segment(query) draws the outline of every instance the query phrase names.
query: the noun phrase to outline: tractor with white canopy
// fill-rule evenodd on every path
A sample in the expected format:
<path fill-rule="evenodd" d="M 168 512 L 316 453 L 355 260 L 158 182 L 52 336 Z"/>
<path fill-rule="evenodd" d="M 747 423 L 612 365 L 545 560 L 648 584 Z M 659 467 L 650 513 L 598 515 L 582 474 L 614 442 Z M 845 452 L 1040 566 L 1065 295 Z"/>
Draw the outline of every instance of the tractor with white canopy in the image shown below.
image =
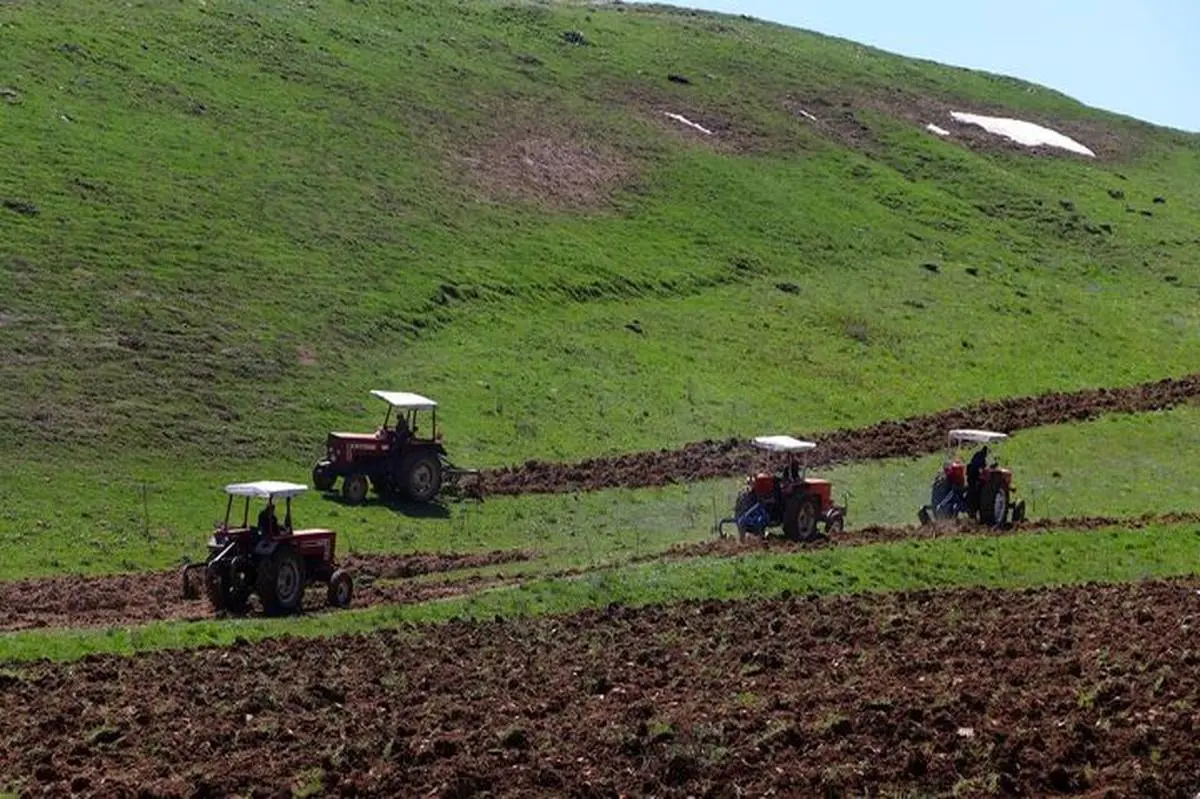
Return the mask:
<path fill-rule="evenodd" d="M 718 522 L 717 531 L 723 538 L 725 524 L 735 524 L 740 539 L 750 535 L 765 536 L 768 528 L 780 527 L 788 540 L 807 541 L 818 538 L 818 524 L 823 523 L 827 535 L 844 529 L 846 507 L 834 505 L 831 484 L 828 480 L 808 477 L 807 453 L 815 449 L 817 444 L 785 435 L 756 436 L 750 443 L 757 449 L 783 457 L 778 472 L 759 472 L 747 478 L 745 488 L 738 494 L 734 507 L 734 515 Z"/>
<path fill-rule="evenodd" d="M 444 484 L 456 485 L 463 476 L 479 474 L 473 470 L 461 469 L 449 462 L 437 422 L 437 402 L 418 394 L 400 391 L 371 390 L 371 394 L 386 403 L 387 409 L 381 426 L 373 433 L 332 432 L 327 436 L 326 456 L 315 465 L 312 474 L 313 486 L 320 491 L 332 490 L 338 478 L 342 479 L 341 495 L 349 505 L 363 503 L 370 485 L 382 496 L 397 494 L 418 502 L 429 502 L 437 497 Z M 422 434 L 419 423 L 425 413 L 429 414 L 428 434 Z"/>
<path fill-rule="evenodd" d="M 930 503 L 920 509 L 918 516 L 922 524 L 928 524 L 935 520 L 955 519 L 962 514 L 991 526 L 1001 526 L 1022 521 L 1025 516 L 1025 501 L 1013 501 L 1016 491 L 1011 470 L 1000 467 L 994 459 L 988 460 L 992 448 L 1009 438 L 1008 434 L 980 429 L 951 429 L 948 434 L 947 454 L 945 462 L 933 479 Z M 964 461 L 964 450 L 976 446 L 980 447 L 968 461 Z"/>
<path fill-rule="evenodd" d="M 189 599 L 199 598 L 200 593 L 191 573 L 204 570 L 203 586 L 214 609 L 232 613 L 245 612 L 251 595 L 257 595 L 265 611 L 270 614 L 292 613 L 300 609 L 305 588 L 311 584 L 326 584 L 327 604 L 336 607 L 349 607 L 354 586 L 350 574 L 337 566 L 336 557 L 336 533 L 327 529 L 294 529 L 292 513 L 292 500 L 309 489 L 305 485 L 273 480 L 229 484 L 224 488 L 228 498 L 224 520 L 216 524 L 208 545 L 209 554 L 206 562 L 186 565 L 182 571 L 183 596 Z M 252 500 L 265 500 L 264 506 L 252 524 L 250 512 Z M 284 505 L 284 516 L 280 521 L 275 506 L 281 500 Z"/>

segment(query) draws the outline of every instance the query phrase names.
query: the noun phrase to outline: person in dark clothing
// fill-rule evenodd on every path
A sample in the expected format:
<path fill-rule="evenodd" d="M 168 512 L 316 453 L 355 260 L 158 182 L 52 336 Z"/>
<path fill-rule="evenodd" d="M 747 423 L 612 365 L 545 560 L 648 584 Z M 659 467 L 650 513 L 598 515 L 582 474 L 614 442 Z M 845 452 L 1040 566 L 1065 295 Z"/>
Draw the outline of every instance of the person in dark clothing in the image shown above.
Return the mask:
<path fill-rule="evenodd" d="M 275 511 L 273 500 L 269 499 L 267 504 L 259 514 L 257 524 L 259 536 L 274 536 L 278 535 L 279 529 L 279 523 Z"/>
<path fill-rule="evenodd" d="M 966 469 L 967 483 L 967 506 L 968 514 L 973 516 L 978 512 L 981 487 L 980 480 L 982 471 L 986 464 L 989 448 L 985 445 L 971 457 Z"/>
<path fill-rule="evenodd" d="M 784 472 L 784 476 L 787 481 L 792 482 L 799 481 L 801 470 L 798 460 L 794 455 L 789 456 L 789 462 L 785 468 Z"/>

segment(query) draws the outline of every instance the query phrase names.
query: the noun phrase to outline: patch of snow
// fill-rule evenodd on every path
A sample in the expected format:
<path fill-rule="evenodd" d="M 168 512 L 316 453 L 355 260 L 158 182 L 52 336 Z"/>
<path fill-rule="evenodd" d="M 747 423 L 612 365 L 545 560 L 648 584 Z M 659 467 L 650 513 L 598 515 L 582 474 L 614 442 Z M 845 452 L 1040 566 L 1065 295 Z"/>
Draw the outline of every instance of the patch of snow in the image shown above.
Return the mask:
<path fill-rule="evenodd" d="M 1008 118 L 1003 118 L 958 112 L 951 112 L 951 116 L 958 122 L 977 125 L 991 133 L 1003 136 L 1017 143 L 1031 147 L 1044 145 L 1066 150 L 1091 157 L 1095 157 L 1094 151 L 1062 134 L 1034 123 Z"/>
<path fill-rule="evenodd" d="M 797 108 L 798 113 L 799 113 L 806 118 L 814 122 L 819 122 L 819 120 L 813 115 L 804 109 L 802 108 Z"/>
<path fill-rule="evenodd" d="M 669 117 L 705 134 L 706 135 L 713 135 L 713 132 L 679 114 L 668 112 L 664 112 L 665 116 Z"/>
<path fill-rule="evenodd" d="M 933 123 L 929 123 L 924 127 L 928 130 L 940 136 L 949 136 L 950 132 L 940 127 Z"/>

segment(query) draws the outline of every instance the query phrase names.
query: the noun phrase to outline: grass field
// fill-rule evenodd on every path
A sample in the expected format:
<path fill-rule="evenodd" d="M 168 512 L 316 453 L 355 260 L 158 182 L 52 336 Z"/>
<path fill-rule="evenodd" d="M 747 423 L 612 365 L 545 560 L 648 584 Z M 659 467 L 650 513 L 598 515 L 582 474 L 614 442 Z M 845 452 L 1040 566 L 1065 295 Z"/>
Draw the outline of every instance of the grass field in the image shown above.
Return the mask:
<path fill-rule="evenodd" d="M 342 552 L 478 551 L 529 548 L 540 553 L 536 563 L 513 565 L 511 571 L 525 571 L 612 563 L 710 536 L 714 520 L 727 514 L 741 482 L 738 478 L 656 489 L 603 491 L 590 494 L 506 497 L 447 503 L 443 514 L 412 516 L 378 503 L 352 508 L 311 493 L 296 502 L 297 524 L 337 529 Z M 170 470 L 163 462 L 147 461 L 127 475 L 127 463 L 72 472 L 46 469 L 37 463 L 19 464 L 9 480 L 10 496 L 0 516 L 0 579 L 68 572 L 99 573 L 170 567 L 186 557 L 201 558 L 212 522 L 224 516 L 223 484 L 253 477 L 242 471 Z M 1169 412 L 1110 416 L 1092 422 L 1022 431 L 997 452 L 1012 469 L 1031 516 L 1127 515 L 1200 509 L 1200 464 L 1181 455 L 1200 447 L 1200 407 L 1187 406 Z M 834 481 L 836 496 L 850 504 L 849 526 L 913 523 L 941 456 L 851 464 L 819 471 Z"/>
<path fill-rule="evenodd" d="M 763 554 L 732 558 L 658 562 L 591 573 L 578 578 L 531 580 L 517 587 L 492 589 L 461 598 L 410 605 L 391 605 L 290 619 L 259 619 L 153 623 L 142 626 L 92 630 L 53 629 L 0 634 L 0 663 L 45 658 L 69 660 L 101 652 L 130 654 L 158 649 L 216 645 L 286 635 L 306 636 L 366 632 L 374 629 L 457 619 L 483 619 L 576 611 L 617 603 L 635 605 L 703 599 L 736 599 L 810 593 L 824 594 L 927 589 L 958 586 L 1023 587 L 1134 580 L 1195 574 L 1195 550 L 1200 541 L 1195 525 L 1159 526 L 1136 531 L 1058 532 L 1002 538 L 954 538 L 863 547 L 837 548 L 797 554 Z"/>
<path fill-rule="evenodd" d="M 443 401 L 439 416 L 454 460 L 476 467 L 651 449 L 711 438 L 858 425 L 990 398 L 1142 381 L 1196 371 L 1200 342 L 1200 138 L 1088 108 L 1043 86 L 895 57 L 848 42 L 737 18 L 644 7 L 417 0 L 343 4 L 207 3 L 127 9 L 96 1 L 28 3 L 0 3 L 0 122 L 6 143 L 0 188 L 0 579 L 167 568 L 201 554 L 209 524 L 223 512 L 221 484 L 260 476 L 304 480 L 330 429 L 373 429 L 382 413 L 369 388 L 413 389 Z M 236 636 L 366 630 L 380 624 L 700 597 L 1131 579 L 1196 572 L 1194 530 L 1178 528 L 914 543 L 722 561 L 643 565 L 440 603 L 280 621 L 154 625 L 134 630 L 23 633 L 0 638 L 0 660 L 231 642 Z M 534 580 L 557 568 L 607 566 L 708 536 L 738 485 L 729 480 L 652 490 L 496 499 L 417 514 L 303 498 L 298 518 L 338 530 L 343 553 L 534 548 L 541 558 L 505 568 Z M 1034 515 L 1126 514 L 1199 508 L 1198 407 L 1021 432 L 1005 453 Z M 925 497 L 937 456 L 830 468 L 853 524 L 910 522 Z M 1023 151 L 951 124 L 949 110 L 992 112 L 1043 122 L 1094 146 L 1098 159 Z M 715 131 L 705 137 L 664 114 L 681 113 Z M 924 132 L 929 121 L 954 129 L 948 140 Z"/>
<path fill-rule="evenodd" d="M 132 36 L 124 12 L 99 2 L 6 5 L 0 70 L 14 85 L 3 110 L 8 149 L 0 193 L 0 280 L 12 288 L 0 298 L 0 443 L 55 470 L 86 452 L 134 465 L 147 453 L 167 453 L 187 464 L 309 458 L 328 429 L 369 425 L 376 417 L 369 387 L 411 387 L 445 400 L 444 429 L 460 458 L 482 465 L 660 446 L 767 427 L 812 428 L 863 422 L 989 396 L 1128 382 L 1191 370 L 1200 336 L 1196 275 L 1197 139 L 1092 110 L 1052 92 L 1015 81 L 896 58 L 844 42 L 737 19 L 654 10 L 461 2 L 301 7 L 244 3 L 141 10 Z M 930 136 L 879 97 L 898 84 L 916 109 L 1002 106 L 1113 143 L 1097 161 L 977 151 Z M 868 133 L 856 140 L 804 122 L 788 104 L 851 101 Z M 720 131 L 710 142 L 673 125 L 662 110 L 690 113 Z M 560 32 L 581 29 L 591 44 L 570 46 Z"/>

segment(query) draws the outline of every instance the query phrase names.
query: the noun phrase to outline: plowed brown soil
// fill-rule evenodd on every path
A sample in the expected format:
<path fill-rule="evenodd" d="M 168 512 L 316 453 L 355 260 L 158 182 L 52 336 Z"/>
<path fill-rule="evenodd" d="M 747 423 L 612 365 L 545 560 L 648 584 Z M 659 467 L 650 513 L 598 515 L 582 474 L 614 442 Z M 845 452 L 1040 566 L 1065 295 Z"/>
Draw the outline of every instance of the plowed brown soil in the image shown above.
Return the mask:
<path fill-rule="evenodd" d="M 192 620 L 212 618 L 212 611 L 207 601 L 183 600 L 179 571 L 103 576 L 67 576 L 0 582 L 0 632 L 43 627 L 88 627 L 137 624 L 160 620 Z M 534 554 L 523 549 L 480 553 L 417 553 L 405 555 L 354 555 L 344 563 L 356 578 L 354 606 L 412 603 L 473 592 L 496 584 L 494 580 L 479 578 L 449 582 L 386 582 L 395 579 L 529 560 Z M 305 606 L 315 610 L 322 606 L 325 594 L 315 586 L 306 593 Z"/>
<path fill-rule="evenodd" d="M 1185 377 L 1113 389 L 1098 389 L 983 402 L 976 405 L 857 428 L 800 436 L 820 444 L 809 460 L 814 465 L 927 454 L 945 447 L 947 429 L 958 427 L 979 427 L 1010 432 L 1033 427 L 1079 421 L 1114 412 L 1144 412 L 1172 407 L 1200 396 L 1200 373 Z M 739 475 L 768 466 L 764 457 L 742 440 L 696 442 L 675 450 L 635 453 L 565 464 L 531 460 L 524 465 L 484 471 L 478 486 L 483 494 L 556 493 L 622 487 L 645 487 Z"/>
<path fill-rule="evenodd" d="M 71 665 L 39 664 L 0 676 L 0 773 L 27 795 L 288 796 L 292 790 L 341 795 L 406 796 L 529 795 L 583 796 L 1060 795 L 1193 797 L 1200 788 L 1200 656 L 1195 629 L 1200 620 L 1200 580 L 1016 592 L 977 590 L 611 609 L 556 618 L 438 626 L 318 640 L 273 640 L 258 644 L 128 658 L 96 656 Z"/>
<path fill-rule="evenodd" d="M 90 577 L 65 576 L 0 583 L 0 632 L 50 627 L 92 627 L 133 625 L 165 620 L 202 620 L 214 617 L 207 601 L 186 601 L 182 597 L 177 571 Z M 735 557 L 762 551 L 787 552 L 830 546 L 858 546 L 906 540 L 959 536 L 1000 536 L 1030 533 L 1052 529 L 1086 531 L 1117 527 L 1136 530 L 1152 524 L 1200 523 L 1200 513 L 1169 513 L 1124 517 L 1077 517 L 1029 520 L 1007 528 L 993 528 L 966 521 L 943 522 L 932 525 L 876 525 L 850 530 L 815 543 L 794 543 L 778 538 L 716 539 L 673 546 L 666 550 L 630 559 L 636 563 L 704 557 Z M 524 550 L 500 550 L 486 553 L 417 553 L 406 555 L 355 555 L 345 561 L 356 580 L 354 607 L 390 604 L 411 604 L 458 596 L 521 582 L 520 577 L 475 575 L 437 582 L 414 582 L 407 578 L 531 560 L 537 553 Z M 305 612 L 319 612 L 325 608 L 324 592 L 315 586 L 305 594 Z M 543 578 L 568 578 L 580 576 L 596 569 L 573 568 L 539 574 Z M 261 613 L 261 608 L 252 601 L 250 613 Z"/>

